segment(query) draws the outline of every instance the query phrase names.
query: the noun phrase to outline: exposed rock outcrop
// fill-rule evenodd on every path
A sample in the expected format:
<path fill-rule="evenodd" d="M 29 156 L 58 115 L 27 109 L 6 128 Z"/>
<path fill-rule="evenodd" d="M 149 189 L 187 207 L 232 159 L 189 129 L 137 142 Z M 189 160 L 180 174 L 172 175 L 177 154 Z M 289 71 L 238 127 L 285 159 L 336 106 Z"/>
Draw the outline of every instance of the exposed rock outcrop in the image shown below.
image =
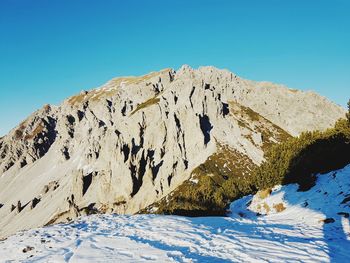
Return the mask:
<path fill-rule="evenodd" d="M 4 205 L 0 210 L 0 236 L 6 236 L 18 230 L 71 219 L 82 214 L 97 212 L 135 213 L 166 196 L 190 177 L 193 170 L 218 151 L 218 145 L 224 145 L 228 150 L 248 158 L 253 165 L 259 165 L 264 158 L 264 152 L 270 145 L 307 130 L 324 129 L 333 125 L 336 120 L 345 115 L 345 110 L 314 93 L 291 90 L 282 86 L 265 82 L 256 82 L 245 80 L 226 70 L 220 70 L 213 67 L 202 67 L 196 70 L 184 65 L 177 71 L 167 69 L 139 77 L 129 77 L 113 79 L 101 87 L 90 91 L 84 91 L 66 100 L 58 107 L 46 106 L 32 115 L 0 140 L 0 203 Z M 20 213 L 9 213 L 12 204 L 16 204 L 19 199 L 30 206 L 19 209 Z"/>

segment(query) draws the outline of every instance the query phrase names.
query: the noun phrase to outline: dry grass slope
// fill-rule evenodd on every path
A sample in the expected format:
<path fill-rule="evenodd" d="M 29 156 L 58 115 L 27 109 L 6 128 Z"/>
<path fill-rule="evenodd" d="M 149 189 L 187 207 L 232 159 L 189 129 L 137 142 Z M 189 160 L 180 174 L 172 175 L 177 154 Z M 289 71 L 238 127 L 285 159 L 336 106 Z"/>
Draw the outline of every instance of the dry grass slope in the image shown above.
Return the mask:
<path fill-rule="evenodd" d="M 154 97 L 138 105 L 135 110 L 131 112 L 131 116 L 132 115 L 139 111 L 140 110 L 144 109 L 150 106 L 157 104 L 160 100 L 158 97 Z"/>
<path fill-rule="evenodd" d="M 278 142 L 282 142 L 286 141 L 292 137 L 291 135 L 284 130 L 278 126 L 274 124 L 248 107 L 243 106 L 235 102 L 229 102 L 230 112 L 231 116 L 236 119 L 239 125 L 244 129 L 248 129 L 249 131 L 261 133 L 262 138 L 262 142 L 261 149 L 266 153 L 272 146 Z M 253 138 L 248 135 L 247 138 L 255 145 Z M 274 140 L 270 138 L 276 138 Z"/>

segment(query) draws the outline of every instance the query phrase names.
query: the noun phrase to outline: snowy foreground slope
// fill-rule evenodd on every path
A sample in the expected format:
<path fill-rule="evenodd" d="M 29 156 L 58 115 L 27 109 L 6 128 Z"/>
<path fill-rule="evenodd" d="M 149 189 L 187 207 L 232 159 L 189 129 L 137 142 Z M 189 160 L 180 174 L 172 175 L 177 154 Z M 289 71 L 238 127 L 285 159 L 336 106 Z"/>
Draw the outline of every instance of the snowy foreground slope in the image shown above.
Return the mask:
<path fill-rule="evenodd" d="M 350 229 L 349 225 L 350 201 L 350 164 L 343 169 L 318 177 L 316 186 L 306 192 L 297 192 L 297 185 L 291 185 L 274 188 L 270 194 L 245 197 L 231 204 L 232 213 L 231 217 L 210 217 L 192 218 L 173 216 L 145 215 L 130 216 L 98 215 L 83 217 L 69 224 L 60 224 L 19 233 L 0 242 L 0 256 L 1 262 L 23 261 L 28 262 L 202 262 L 299 262 L 347 262 L 350 257 Z"/>

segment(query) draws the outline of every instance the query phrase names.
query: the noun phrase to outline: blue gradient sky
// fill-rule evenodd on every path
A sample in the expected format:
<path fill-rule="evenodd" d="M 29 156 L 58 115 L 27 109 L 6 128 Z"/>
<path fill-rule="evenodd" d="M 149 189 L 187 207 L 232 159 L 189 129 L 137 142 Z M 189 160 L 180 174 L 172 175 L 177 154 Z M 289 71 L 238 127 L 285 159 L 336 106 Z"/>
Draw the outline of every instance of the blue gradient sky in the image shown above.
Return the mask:
<path fill-rule="evenodd" d="M 239 1 L 207 0 L 138 1 L 58 0 L 0 0 L 0 136 L 7 132 L 32 112 L 46 103 L 58 104 L 65 98 L 84 89 L 89 89 L 100 85 L 115 76 L 143 74 L 169 67 L 177 69 L 184 63 L 194 67 L 209 65 L 228 69 L 243 77 L 254 80 L 267 80 L 288 85 L 293 88 L 314 90 L 336 102 L 344 106 L 350 95 L 350 0 L 264 0 L 243 0 Z"/>

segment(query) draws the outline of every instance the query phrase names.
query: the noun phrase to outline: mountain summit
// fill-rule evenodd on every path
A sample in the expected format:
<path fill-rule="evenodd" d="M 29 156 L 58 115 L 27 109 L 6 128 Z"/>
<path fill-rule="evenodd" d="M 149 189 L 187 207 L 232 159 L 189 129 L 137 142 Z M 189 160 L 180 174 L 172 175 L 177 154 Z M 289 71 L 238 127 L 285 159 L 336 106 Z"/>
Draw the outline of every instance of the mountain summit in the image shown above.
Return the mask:
<path fill-rule="evenodd" d="M 264 153 L 274 144 L 306 131 L 323 130 L 334 125 L 336 120 L 345 116 L 345 110 L 313 92 L 304 92 L 268 82 L 257 82 L 243 79 L 226 70 L 221 70 L 210 66 L 194 69 L 183 65 L 178 71 L 167 69 L 138 77 L 115 78 L 99 88 L 89 91 L 84 91 L 67 99 L 59 106 L 47 105 L 35 112 L 0 140 L 0 237 L 5 237 L 17 231 L 54 223 L 68 221 L 78 216 L 93 213 L 107 213 L 130 214 L 137 213 L 168 197 L 187 181 L 195 188 L 199 176 L 214 175 L 217 170 L 224 182 L 230 175 L 244 180 L 254 166 L 259 165 L 264 159 Z M 204 164 L 211 167 L 211 173 L 199 168 Z M 158 208 L 153 206 L 153 212 Z"/>

